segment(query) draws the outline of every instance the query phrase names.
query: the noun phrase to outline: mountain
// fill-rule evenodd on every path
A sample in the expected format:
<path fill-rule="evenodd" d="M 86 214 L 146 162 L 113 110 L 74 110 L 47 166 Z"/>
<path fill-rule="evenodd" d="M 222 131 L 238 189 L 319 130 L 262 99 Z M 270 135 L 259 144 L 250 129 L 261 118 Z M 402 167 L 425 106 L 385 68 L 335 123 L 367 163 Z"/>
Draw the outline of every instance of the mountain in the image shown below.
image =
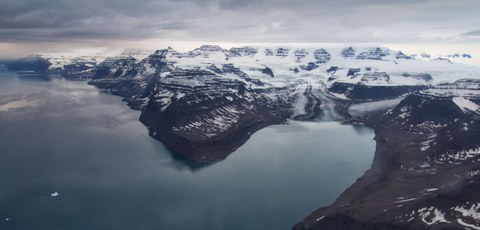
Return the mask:
<path fill-rule="evenodd" d="M 31 56 L 30 56 L 13 60 L 5 60 L 3 61 L 9 71 L 22 72 L 26 73 L 39 74 L 46 74 L 51 64 L 48 60 L 38 55 L 33 55 Z"/>
<path fill-rule="evenodd" d="M 205 45 L 188 52 L 179 52 L 170 48 L 156 51 L 147 57 L 140 59 L 127 55 L 110 58 L 99 64 L 90 84 L 96 85 L 124 98 L 132 108 L 142 110 L 141 121 L 150 129 L 150 135 L 164 143 L 170 150 L 190 160 L 205 162 L 217 161 L 223 159 L 246 141 L 251 134 L 266 126 L 285 122 L 289 119 L 306 120 L 342 120 L 350 116 L 342 113 L 342 106 L 363 102 L 393 99 L 412 93 L 433 88 L 437 85 L 460 80 L 466 75 L 479 77 L 478 68 L 465 65 L 446 65 L 442 62 L 417 60 L 401 52 L 382 47 L 310 48 L 275 47 L 245 47 L 226 49 L 212 45 Z"/>
<path fill-rule="evenodd" d="M 116 59 L 120 57 L 133 57 L 138 59 L 142 59 L 148 56 L 152 52 L 147 50 L 129 48 L 123 51 L 120 56 L 111 58 L 103 55 L 82 55 L 80 56 L 72 54 L 44 54 L 28 56 L 28 57 L 14 59 L 0 60 L 0 64 L 6 65 L 9 70 L 22 73 L 45 74 L 51 76 L 59 76 L 70 79 L 91 79 L 95 74 L 97 70 L 97 66 L 101 63 L 105 63 L 109 60 Z"/>
<path fill-rule="evenodd" d="M 127 50 L 122 55 L 105 58 L 100 62 L 88 63 L 88 58 L 70 59 L 73 67 L 63 64 L 59 75 L 66 75 L 69 69 L 76 73 L 88 73 L 89 83 L 123 98 L 131 108 L 141 111 L 140 121 L 147 126 L 151 136 L 160 141 L 175 154 L 187 160 L 206 163 L 222 160 L 246 142 L 253 133 L 269 125 L 285 123 L 288 119 L 318 121 L 340 121 L 364 125 L 374 129 L 377 146 L 372 167 L 331 205 L 317 210 L 296 225 L 294 229 L 423 229 L 480 228 L 480 198 L 477 194 L 480 154 L 480 68 L 452 62 L 444 58 L 433 58 L 428 54 L 410 55 L 383 47 L 236 47 L 228 49 L 213 45 L 205 45 L 187 52 L 179 52 L 171 48 L 158 50 L 149 54 L 138 50 Z M 47 65 L 46 73 L 55 70 Z M 56 59 L 49 57 L 49 64 Z"/>
<path fill-rule="evenodd" d="M 472 57 L 472 55 L 465 53 L 462 54 L 458 53 L 454 53 L 456 54 L 452 54 L 446 55 L 446 57 L 451 58 L 462 58 L 471 59 Z"/>
<path fill-rule="evenodd" d="M 479 164 L 480 156 L 479 140 L 480 132 L 480 107 L 478 103 L 478 87 L 475 91 L 475 103 L 465 95 L 451 94 L 439 94 L 429 91 L 411 94 L 403 99 L 394 107 L 383 112 L 372 113 L 362 118 L 356 118 L 358 122 L 363 122 L 375 130 L 377 146 L 374 161 L 371 168 L 349 188 L 330 206 L 317 210 L 294 227 L 294 229 L 477 229 L 480 223 L 478 217 L 480 196 L 478 192 L 480 188 Z"/>
<path fill-rule="evenodd" d="M 81 56 L 59 55 L 42 55 L 51 65 L 48 70 L 48 73 L 62 76 L 66 78 L 73 79 L 89 79 L 95 74 L 97 65 L 106 58 L 99 56 Z"/>
<path fill-rule="evenodd" d="M 21 74 L 27 74 L 34 75 L 36 74 L 52 76 L 59 76 L 71 79 L 87 79 L 92 77 L 96 70 L 96 65 L 105 59 L 99 56 L 79 56 L 57 55 L 33 55 L 27 57 L 0 61 L 0 63 L 6 66 L 9 71 L 17 72 Z"/>
<path fill-rule="evenodd" d="M 362 124 L 375 129 L 377 148 L 372 168 L 340 196 L 334 204 L 316 211 L 295 226 L 295 229 L 415 229 L 480 226 L 480 221 L 475 217 L 480 198 L 475 191 L 477 185 L 480 126 L 479 108 L 480 100 L 479 68 L 440 60 L 422 61 L 403 53 L 382 47 L 304 48 L 280 47 L 245 47 L 226 49 L 216 46 L 206 45 L 185 53 L 171 49 L 159 50 L 142 60 L 123 57 L 103 63 L 90 83 L 124 97 L 132 107 L 142 111 L 140 119 L 148 128 L 151 136 L 159 140 L 175 153 L 189 160 L 200 162 L 213 162 L 223 159 L 248 140 L 254 132 L 266 126 L 285 122 L 289 119 L 304 120 L 338 120 Z"/>

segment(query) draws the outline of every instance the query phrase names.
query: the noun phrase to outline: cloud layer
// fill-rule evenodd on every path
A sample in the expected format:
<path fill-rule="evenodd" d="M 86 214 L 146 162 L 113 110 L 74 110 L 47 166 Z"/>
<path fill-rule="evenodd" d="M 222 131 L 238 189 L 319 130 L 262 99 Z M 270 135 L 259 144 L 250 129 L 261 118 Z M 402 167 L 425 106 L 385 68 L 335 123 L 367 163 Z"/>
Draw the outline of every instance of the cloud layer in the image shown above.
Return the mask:
<path fill-rule="evenodd" d="M 152 0 L 81 0 L 0 0 L 0 42 L 18 43 L 25 42 L 89 42 L 130 41 L 146 39 L 165 39 L 191 41 L 237 42 L 242 43 L 253 42 L 413 42 L 446 41 L 460 39 L 478 39 L 480 1 L 472 0 L 449 1 L 445 0 L 332 0 Z"/>

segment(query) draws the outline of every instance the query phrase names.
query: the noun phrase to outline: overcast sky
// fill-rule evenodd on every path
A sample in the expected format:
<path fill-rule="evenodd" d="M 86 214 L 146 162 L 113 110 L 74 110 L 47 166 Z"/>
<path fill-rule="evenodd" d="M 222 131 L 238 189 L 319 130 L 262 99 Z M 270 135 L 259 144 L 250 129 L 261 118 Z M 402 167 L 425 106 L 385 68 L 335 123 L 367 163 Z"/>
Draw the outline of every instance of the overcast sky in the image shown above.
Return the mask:
<path fill-rule="evenodd" d="M 111 50 L 123 47 L 161 48 L 170 45 L 180 49 L 199 43 L 215 43 L 234 44 L 243 43 L 371 43 L 462 44 L 467 46 L 471 44 L 480 44 L 480 0 L 474 0 L 0 0 L 0 56 L 38 52 L 84 50 Z"/>

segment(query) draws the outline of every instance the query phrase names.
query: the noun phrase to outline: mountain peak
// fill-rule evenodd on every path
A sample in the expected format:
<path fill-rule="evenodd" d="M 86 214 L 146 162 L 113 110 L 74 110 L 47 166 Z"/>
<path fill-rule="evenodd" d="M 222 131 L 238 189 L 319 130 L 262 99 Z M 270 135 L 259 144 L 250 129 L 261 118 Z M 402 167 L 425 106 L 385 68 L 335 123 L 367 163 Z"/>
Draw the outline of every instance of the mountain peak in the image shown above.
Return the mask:
<path fill-rule="evenodd" d="M 198 48 L 194 50 L 197 50 L 211 52 L 221 52 L 225 50 L 221 47 L 217 45 L 203 45 Z"/>

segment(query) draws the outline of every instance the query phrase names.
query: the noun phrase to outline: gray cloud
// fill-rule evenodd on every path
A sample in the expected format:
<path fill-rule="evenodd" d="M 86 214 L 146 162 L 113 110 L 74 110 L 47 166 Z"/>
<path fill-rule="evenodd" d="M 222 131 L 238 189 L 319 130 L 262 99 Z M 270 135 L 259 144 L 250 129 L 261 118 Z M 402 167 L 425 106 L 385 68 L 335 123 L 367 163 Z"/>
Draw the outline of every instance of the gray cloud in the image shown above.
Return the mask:
<path fill-rule="evenodd" d="M 226 42 L 397 42 L 426 41 L 453 39 L 463 31 L 472 31 L 463 36 L 478 36 L 478 30 L 472 30 L 478 28 L 480 1 L 464 0 L 451 1 L 437 0 L 322 0 L 191 0 L 109 0 L 105 1 L 93 0 L 0 0 L 0 42 L 51 42 L 60 41 L 64 42 L 157 39 L 225 41 Z"/>
<path fill-rule="evenodd" d="M 461 36 L 469 36 L 480 37 L 480 29 L 471 31 L 461 34 Z"/>

